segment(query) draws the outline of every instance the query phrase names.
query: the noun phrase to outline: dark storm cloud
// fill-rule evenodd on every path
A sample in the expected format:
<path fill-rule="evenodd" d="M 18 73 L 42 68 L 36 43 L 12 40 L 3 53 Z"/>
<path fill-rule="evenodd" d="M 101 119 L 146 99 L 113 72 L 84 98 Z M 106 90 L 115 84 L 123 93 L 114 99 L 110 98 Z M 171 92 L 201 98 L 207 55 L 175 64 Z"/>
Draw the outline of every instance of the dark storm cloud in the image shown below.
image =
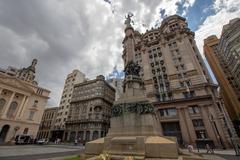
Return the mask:
<path fill-rule="evenodd" d="M 150 3 L 140 0 L 130 0 L 115 1 L 93 0 L 89 1 L 83 0 L 0 0 L 0 67 L 5 68 L 9 65 L 19 67 L 17 68 L 28 66 L 33 58 L 38 58 L 37 73 L 37 79 L 40 85 L 52 91 L 49 105 L 58 105 L 65 79 L 67 75 L 74 69 L 78 69 L 85 73 L 89 78 L 93 78 L 99 74 L 106 75 L 111 72 L 112 68 L 116 65 L 121 68 L 123 66 L 121 57 L 122 51 L 122 43 L 124 27 L 124 17 L 126 13 L 130 11 L 136 14 L 134 17 L 136 23 L 134 27 L 141 30 L 143 20 L 148 26 L 160 17 L 158 8 L 162 3 L 166 6 L 167 2 L 157 0 Z"/>

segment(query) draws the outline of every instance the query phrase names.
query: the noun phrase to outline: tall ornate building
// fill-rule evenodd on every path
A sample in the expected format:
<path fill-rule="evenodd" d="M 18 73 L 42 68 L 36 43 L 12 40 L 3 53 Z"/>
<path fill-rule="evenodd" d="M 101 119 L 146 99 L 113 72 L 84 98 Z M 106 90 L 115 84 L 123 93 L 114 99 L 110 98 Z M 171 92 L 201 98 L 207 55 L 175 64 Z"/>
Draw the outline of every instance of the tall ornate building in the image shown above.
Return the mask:
<path fill-rule="evenodd" d="M 128 56 L 136 55 L 134 61 L 138 63 L 140 67 L 140 74 L 144 81 L 146 89 L 146 94 L 149 100 L 154 104 L 158 114 L 162 134 L 168 136 L 176 136 L 180 144 L 187 144 L 200 145 L 204 146 L 204 142 L 214 143 L 216 147 L 221 147 L 223 148 L 231 146 L 230 137 L 224 123 L 225 119 L 221 112 L 222 105 L 217 103 L 217 85 L 213 84 L 211 78 L 195 43 L 194 34 L 188 27 L 185 19 L 177 15 L 173 15 L 163 20 L 161 26 L 158 28 L 149 30 L 142 34 L 135 30 L 130 26 L 125 29 L 125 37 L 123 41 L 124 48 L 122 57 L 126 63 Z"/>
<path fill-rule="evenodd" d="M 59 139 L 64 140 L 66 139 L 66 135 L 64 138 L 65 124 L 65 123 L 69 114 L 70 104 L 74 87 L 75 84 L 80 83 L 81 83 L 87 80 L 85 77 L 85 74 L 80 71 L 76 69 L 71 72 L 73 73 L 68 74 L 66 79 L 65 82 L 64 87 L 61 98 L 59 106 L 57 113 L 57 116 L 55 121 L 54 128 L 52 132 L 52 139 L 61 138 Z"/>
<path fill-rule="evenodd" d="M 53 128 L 54 130 L 54 125 L 57 114 L 58 108 L 60 107 L 50 107 L 52 108 L 47 108 L 45 109 L 41 120 L 41 124 L 40 124 L 38 133 L 37 138 L 38 139 L 48 139 L 50 141 L 55 141 L 51 135 L 52 133 Z"/>
<path fill-rule="evenodd" d="M 47 102 L 50 91 L 41 87 L 36 84 L 34 79 L 35 77 L 35 69 L 36 61 L 32 61 L 35 62 L 30 66 L 28 71 L 24 70 L 25 75 L 20 73 L 18 77 L 17 74 L 0 73 L 0 142 L 8 142 L 13 141 L 15 136 L 19 134 L 23 134 L 30 135 L 34 138 L 36 138 L 37 133 L 45 106 Z"/>
<path fill-rule="evenodd" d="M 220 40 L 214 35 L 210 36 L 204 40 L 204 53 L 212 70 L 213 70 L 215 76 L 221 88 L 222 94 L 223 99 L 227 110 L 233 122 L 240 113 L 240 76 L 239 78 L 240 72 L 240 19 L 238 18 L 230 21 L 230 23 L 224 26 L 222 32 Z"/>
<path fill-rule="evenodd" d="M 109 85 L 105 80 L 104 76 L 101 75 L 96 77 L 96 79 L 87 81 L 86 82 L 75 84 L 73 92 L 70 107 L 70 111 L 68 119 L 66 123 L 66 133 L 68 133 L 68 140 L 73 142 L 75 138 L 80 139 L 84 141 L 88 141 L 96 139 L 105 136 L 107 131 L 109 127 L 109 121 L 111 114 L 111 109 L 113 102 L 115 99 L 115 92 L 114 88 Z"/>

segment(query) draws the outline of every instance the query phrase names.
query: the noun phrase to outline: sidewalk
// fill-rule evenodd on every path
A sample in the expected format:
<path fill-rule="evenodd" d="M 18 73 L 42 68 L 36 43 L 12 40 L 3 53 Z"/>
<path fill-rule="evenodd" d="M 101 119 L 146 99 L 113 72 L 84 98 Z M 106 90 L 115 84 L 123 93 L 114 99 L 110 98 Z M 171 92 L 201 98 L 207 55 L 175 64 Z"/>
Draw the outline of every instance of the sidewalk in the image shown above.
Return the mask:
<path fill-rule="evenodd" d="M 234 150 L 234 149 L 227 150 L 217 149 L 215 151 L 214 149 L 214 154 L 227 155 L 234 155 L 235 157 L 236 154 Z M 199 149 L 199 153 L 197 149 L 192 150 L 194 151 L 192 152 L 197 153 L 207 154 L 207 150 L 205 149 Z M 188 150 L 186 149 L 180 149 L 186 152 L 188 152 Z"/>

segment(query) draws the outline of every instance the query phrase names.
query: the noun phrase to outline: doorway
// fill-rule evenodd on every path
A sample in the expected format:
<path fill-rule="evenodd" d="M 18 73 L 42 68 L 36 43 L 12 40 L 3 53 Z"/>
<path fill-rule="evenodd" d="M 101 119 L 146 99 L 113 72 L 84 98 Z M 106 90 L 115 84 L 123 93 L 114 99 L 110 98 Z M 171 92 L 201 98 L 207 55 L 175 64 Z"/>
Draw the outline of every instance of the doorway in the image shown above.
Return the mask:
<path fill-rule="evenodd" d="M 8 125 L 4 125 L 2 128 L 1 132 L 0 133 L 0 143 L 4 143 L 5 141 L 5 139 L 9 130 L 10 126 Z"/>

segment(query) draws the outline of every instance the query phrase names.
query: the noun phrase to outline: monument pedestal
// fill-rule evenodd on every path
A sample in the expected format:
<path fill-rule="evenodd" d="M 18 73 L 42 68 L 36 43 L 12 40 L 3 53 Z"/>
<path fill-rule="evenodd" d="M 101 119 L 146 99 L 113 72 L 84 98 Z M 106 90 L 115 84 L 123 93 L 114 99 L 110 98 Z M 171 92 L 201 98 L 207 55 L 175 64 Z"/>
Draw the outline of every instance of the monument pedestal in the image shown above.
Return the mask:
<path fill-rule="evenodd" d="M 109 137 L 103 138 L 87 143 L 85 153 L 86 155 L 91 157 L 93 156 L 97 156 L 103 153 L 107 153 L 108 154 L 113 158 L 110 159 L 114 159 L 114 157 L 123 158 L 128 156 L 132 156 L 138 159 L 155 158 L 159 158 L 178 159 L 178 149 L 177 144 L 173 141 L 163 137 L 157 136 L 125 136 L 127 137 L 120 136 L 122 137 L 117 137 L 111 138 Z"/>
<path fill-rule="evenodd" d="M 161 137 L 160 134 L 157 117 L 155 113 L 154 107 L 146 100 L 144 92 L 144 86 L 142 80 L 137 76 L 130 75 L 125 78 L 124 83 L 124 88 L 125 92 L 123 96 L 119 100 L 115 102 L 112 108 L 112 117 L 110 121 L 111 126 L 106 137 L 90 142 L 86 144 L 85 154 L 88 156 L 96 156 L 103 153 L 106 153 L 111 156 L 111 159 L 120 159 L 128 156 L 132 156 L 138 159 L 153 158 L 165 158 L 178 159 L 178 147 L 175 138 L 170 139 L 170 138 Z"/>

